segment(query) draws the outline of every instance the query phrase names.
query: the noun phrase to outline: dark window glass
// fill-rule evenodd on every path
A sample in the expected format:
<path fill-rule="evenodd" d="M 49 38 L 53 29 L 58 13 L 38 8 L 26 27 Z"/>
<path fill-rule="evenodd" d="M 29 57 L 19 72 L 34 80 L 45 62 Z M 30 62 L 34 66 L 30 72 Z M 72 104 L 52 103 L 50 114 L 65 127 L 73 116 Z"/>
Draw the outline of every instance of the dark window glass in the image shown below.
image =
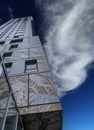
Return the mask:
<path fill-rule="evenodd" d="M 37 65 L 37 60 L 35 59 L 31 60 L 29 60 L 25 61 L 25 72 L 34 72 L 38 70 Z"/>
<path fill-rule="evenodd" d="M 12 52 L 6 52 L 3 54 L 3 58 L 6 59 L 10 58 L 12 56 Z"/>
<path fill-rule="evenodd" d="M 16 35 L 15 34 L 14 38 L 18 38 L 20 36 Z"/>
<path fill-rule="evenodd" d="M 3 45 L 5 42 L 6 41 L 0 41 L 0 45 Z"/>
<path fill-rule="evenodd" d="M 17 48 L 18 46 L 18 44 L 14 44 L 16 45 L 11 45 L 9 49 L 11 50 Z"/>
<path fill-rule="evenodd" d="M 5 63 L 5 65 L 7 73 L 10 73 L 11 71 L 12 63 L 11 62 L 9 63 Z"/>
<path fill-rule="evenodd" d="M 22 42 L 23 41 L 22 37 L 21 39 L 14 39 L 9 43 L 15 43 Z"/>

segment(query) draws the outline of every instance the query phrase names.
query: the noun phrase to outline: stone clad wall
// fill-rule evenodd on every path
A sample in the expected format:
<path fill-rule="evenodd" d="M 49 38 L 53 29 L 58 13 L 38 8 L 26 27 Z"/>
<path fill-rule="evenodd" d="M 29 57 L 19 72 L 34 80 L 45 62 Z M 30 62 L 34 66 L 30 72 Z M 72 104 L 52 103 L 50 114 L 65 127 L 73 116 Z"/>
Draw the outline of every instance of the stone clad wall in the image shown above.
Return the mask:
<path fill-rule="evenodd" d="M 23 115 L 23 119 L 24 125 L 26 130 L 60 130 L 61 128 L 61 124 L 62 112 L 56 111 L 52 112 L 50 112 L 42 113 L 35 114 L 24 116 Z"/>
<path fill-rule="evenodd" d="M 12 52 L 12 56 L 4 59 L 4 63 L 8 63 L 12 62 L 12 65 L 10 73 L 8 73 L 9 78 L 15 97 L 18 106 L 21 114 L 23 116 L 23 120 L 26 128 L 26 130 L 54 130 L 61 130 L 61 113 L 62 109 L 60 103 L 55 84 L 54 84 L 53 80 L 45 55 L 40 41 L 38 36 L 33 36 L 31 22 L 33 20 L 32 17 L 28 17 L 27 20 L 23 18 L 19 20 L 19 19 L 13 20 L 15 21 L 13 25 L 14 25 L 6 34 L 3 38 L 4 42 L 5 40 L 5 45 L 0 46 L 0 51 L 1 51 L 3 55 L 5 52 Z M 8 89 L 6 80 L 4 79 L 4 75 L 2 74 L 0 78 L 0 113 L 1 113 L 5 106 L 2 104 L 7 101 L 8 93 Z M 31 72 L 33 71 L 26 73 L 25 70 L 25 61 L 27 60 L 31 60 L 36 58 L 37 62 L 37 71 Z M 9 114 L 12 115 L 15 113 L 15 110 L 10 108 L 14 108 L 12 99 L 10 102 L 9 111 L 10 110 Z M 10 49 L 11 45 L 15 45 L 18 44 L 18 47 L 14 49 Z M 19 33 L 21 35 L 18 37 Z M 55 114 L 57 116 L 54 118 Z M 30 121 L 29 123 L 28 125 L 28 121 Z M 30 128 L 33 127 L 33 129 Z"/>

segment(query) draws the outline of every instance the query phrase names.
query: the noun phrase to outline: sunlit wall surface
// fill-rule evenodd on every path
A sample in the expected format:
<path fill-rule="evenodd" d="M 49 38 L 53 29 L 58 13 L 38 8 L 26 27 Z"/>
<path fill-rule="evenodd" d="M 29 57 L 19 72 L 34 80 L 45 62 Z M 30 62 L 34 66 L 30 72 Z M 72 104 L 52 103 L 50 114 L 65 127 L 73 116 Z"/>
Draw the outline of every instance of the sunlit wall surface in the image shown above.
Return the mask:
<path fill-rule="evenodd" d="M 14 93 L 17 104 L 25 126 L 24 126 L 26 130 L 28 129 L 33 130 L 33 129 L 40 130 L 38 129 L 55 130 L 61 130 L 62 128 L 62 110 L 59 99 L 53 79 L 48 66 L 47 63 L 43 49 L 40 42 L 39 37 L 35 35 L 34 26 L 32 17 L 26 17 L 28 18 L 23 18 L 13 19 L 6 23 L 0 27 L 0 53 L 2 56 L 9 79 L 10 82 Z M 6 98 L 8 97 L 7 87 L 7 83 L 2 70 L 0 66 L 0 109 L 3 109 L 6 102 Z M 10 103 L 11 104 L 8 108 L 13 108 L 13 104 L 11 100 Z M 10 114 L 13 110 L 11 109 Z"/>

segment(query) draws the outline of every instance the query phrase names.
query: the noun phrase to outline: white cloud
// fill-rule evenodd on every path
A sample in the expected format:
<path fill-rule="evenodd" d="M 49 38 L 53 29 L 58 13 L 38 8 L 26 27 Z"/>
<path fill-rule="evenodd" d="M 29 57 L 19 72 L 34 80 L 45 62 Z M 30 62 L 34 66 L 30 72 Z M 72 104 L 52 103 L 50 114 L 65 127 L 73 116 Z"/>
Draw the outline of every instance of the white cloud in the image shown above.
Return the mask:
<path fill-rule="evenodd" d="M 47 34 L 45 37 L 46 39 L 46 50 L 48 57 L 49 63 L 51 64 L 53 75 L 57 78 L 60 83 L 57 87 L 58 93 L 60 94 L 76 88 L 82 84 L 85 80 L 87 76 L 87 71 L 86 66 L 88 66 L 94 59 L 94 27 L 94 13 L 93 15 L 94 9 L 94 1 L 92 0 L 88 1 L 88 0 L 79 1 L 75 0 L 76 1 L 70 0 L 66 0 L 60 1 L 62 0 L 55 0 L 55 2 L 49 4 L 49 2 L 43 4 L 43 0 L 41 2 L 40 0 L 37 2 L 41 3 L 44 10 L 44 15 L 46 18 L 47 22 L 51 23 L 51 25 Z M 66 4 L 63 3 L 65 2 Z"/>
<path fill-rule="evenodd" d="M 14 16 L 13 15 L 13 9 L 8 6 L 8 9 L 11 20 Z"/>

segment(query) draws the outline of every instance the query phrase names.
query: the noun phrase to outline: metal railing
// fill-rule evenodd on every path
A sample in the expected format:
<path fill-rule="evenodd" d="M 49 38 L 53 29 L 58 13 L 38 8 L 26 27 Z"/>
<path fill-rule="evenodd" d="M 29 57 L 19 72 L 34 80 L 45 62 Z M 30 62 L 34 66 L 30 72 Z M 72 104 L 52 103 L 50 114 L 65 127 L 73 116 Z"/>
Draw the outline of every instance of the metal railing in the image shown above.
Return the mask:
<path fill-rule="evenodd" d="M 24 128 L 21 116 L 18 108 L 17 105 L 13 91 L 10 83 L 8 75 L 6 69 L 5 64 L 4 64 L 2 55 L 0 56 L 1 64 L 3 71 L 6 81 L 6 82 L 8 86 L 9 92 L 9 96 L 8 97 L 6 106 L 5 111 L 1 124 L 1 130 L 4 130 L 7 116 L 10 102 L 10 101 L 11 96 L 14 102 L 14 105 L 17 112 L 20 123 L 21 127 L 22 130 L 24 130 Z"/>

